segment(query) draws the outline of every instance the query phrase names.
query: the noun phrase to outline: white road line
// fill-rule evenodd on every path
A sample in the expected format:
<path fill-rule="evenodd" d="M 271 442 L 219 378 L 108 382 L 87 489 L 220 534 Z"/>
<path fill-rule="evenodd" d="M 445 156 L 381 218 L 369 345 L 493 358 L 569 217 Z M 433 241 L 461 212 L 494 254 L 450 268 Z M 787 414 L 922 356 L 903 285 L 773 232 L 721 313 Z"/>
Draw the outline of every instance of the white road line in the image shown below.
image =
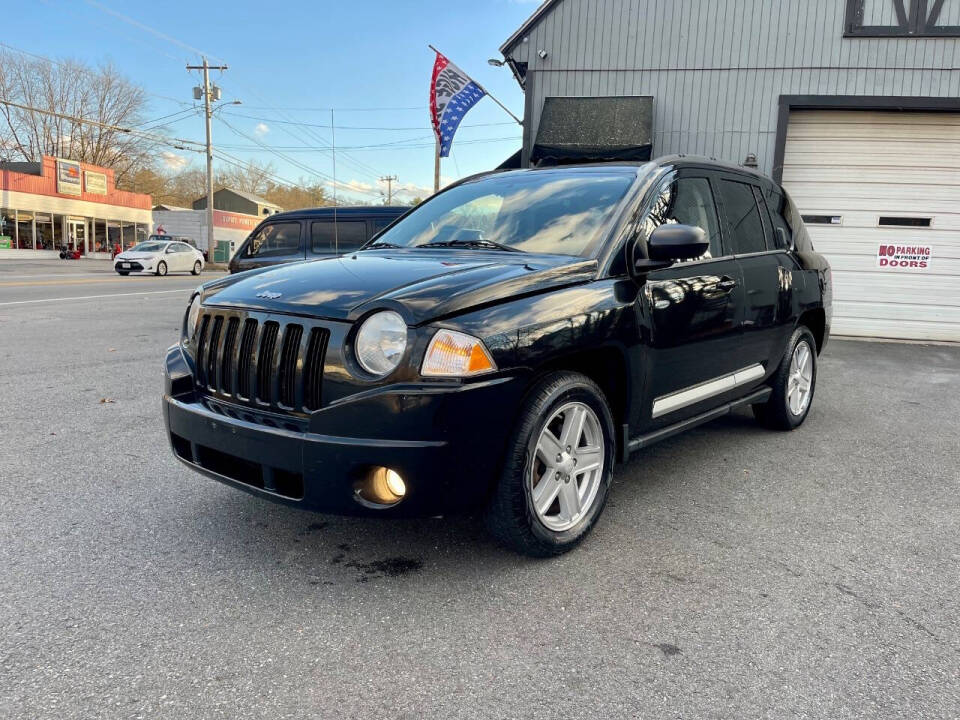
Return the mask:
<path fill-rule="evenodd" d="M 104 294 L 89 296 L 82 296 L 51 298 L 32 300 L 28 300 L 0 302 L 0 306 L 28 304 L 51 302 L 63 302 L 76 300 L 97 299 L 103 298 L 137 296 L 176 293 L 183 293 L 185 297 L 191 293 L 194 288 L 181 288 L 170 290 Z"/>
<path fill-rule="evenodd" d="M 69 273 L 47 274 L 13 275 L 6 275 L 0 272 L 0 281 L 16 279 L 39 279 L 62 278 L 89 277 L 103 277 L 107 279 L 114 277 L 120 277 L 113 273 L 101 272 L 103 273 Z"/>

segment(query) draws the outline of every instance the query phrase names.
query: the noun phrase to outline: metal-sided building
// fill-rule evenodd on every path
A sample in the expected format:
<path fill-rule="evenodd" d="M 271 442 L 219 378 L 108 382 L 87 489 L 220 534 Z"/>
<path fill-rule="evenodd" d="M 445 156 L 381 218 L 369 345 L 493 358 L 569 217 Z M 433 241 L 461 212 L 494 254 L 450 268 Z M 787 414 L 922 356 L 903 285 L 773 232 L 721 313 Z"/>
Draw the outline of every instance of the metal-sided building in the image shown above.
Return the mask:
<path fill-rule="evenodd" d="M 842 335 L 960 341 L 960 0 L 547 0 L 500 48 L 525 94 L 524 135 L 520 161 L 524 166 L 566 157 L 584 159 L 598 146 L 621 158 L 686 152 L 753 166 L 783 182 L 801 209 L 818 250 L 831 259 L 836 287 L 834 332 Z"/>

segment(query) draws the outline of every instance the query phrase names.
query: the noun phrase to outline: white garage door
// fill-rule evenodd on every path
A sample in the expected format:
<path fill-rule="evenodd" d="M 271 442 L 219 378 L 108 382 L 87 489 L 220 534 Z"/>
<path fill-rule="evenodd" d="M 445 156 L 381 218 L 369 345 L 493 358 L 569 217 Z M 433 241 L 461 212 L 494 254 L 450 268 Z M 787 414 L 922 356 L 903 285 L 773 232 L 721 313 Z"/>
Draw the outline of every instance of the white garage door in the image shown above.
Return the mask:
<path fill-rule="evenodd" d="M 815 248 L 828 258 L 833 268 L 834 288 L 834 334 L 890 338 L 960 341 L 960 113 L 830 111 L 796 111 L 791 113 L 785 149 L 783 183 L 805 217 Z"/>

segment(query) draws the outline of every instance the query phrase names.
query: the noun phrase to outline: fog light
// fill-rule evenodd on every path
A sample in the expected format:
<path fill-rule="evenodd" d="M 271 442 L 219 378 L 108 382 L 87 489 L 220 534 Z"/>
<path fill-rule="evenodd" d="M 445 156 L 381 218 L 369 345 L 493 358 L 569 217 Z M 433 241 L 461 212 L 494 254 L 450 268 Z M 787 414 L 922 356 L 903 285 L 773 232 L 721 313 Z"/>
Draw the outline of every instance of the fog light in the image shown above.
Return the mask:
<path fill-rule="evenodd" d="M 401 475 L 393 469 L 382 467 L 374 467 L 355 485 L 356 495 L 358 499 L 377 506 L 386 506 L 398 504 L 404 497 L 406 493 L 406 485 Z"/>

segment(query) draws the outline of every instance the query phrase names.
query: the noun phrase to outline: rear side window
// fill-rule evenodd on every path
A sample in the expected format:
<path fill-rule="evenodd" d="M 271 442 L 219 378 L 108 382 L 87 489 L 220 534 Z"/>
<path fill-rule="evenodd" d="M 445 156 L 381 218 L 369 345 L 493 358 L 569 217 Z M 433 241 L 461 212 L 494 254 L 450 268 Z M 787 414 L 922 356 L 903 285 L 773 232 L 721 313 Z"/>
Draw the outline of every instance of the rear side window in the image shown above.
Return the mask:
<path fill-rule="evenodd" d="M 323 254 L 332 254 L 349 252 L 358 248 L 367 241 L 367 229 L 365 220 L 336 221 L 336 226 L 332 220 L 311 222 L 311 248 L 314 253 Z"/>
<path fill-rule="evenodd" d="M 666 223 L 672 223 L 696 226 L 704 230 L 710 241 L 710 249 L 702 258 L 722 257 L 720 228 L 710 184 L 706 178 L 687 177 L 676 179 L 662 189 L 656 201 L 644 220 L 642 231 L 647 238 L 655 228 Z"/>
<path fill-rule="evenodd" d="M 774 242 L 777 249 L 786 249 L 790 247 L 792 242 L 792 231 L 790 223 L 790 206 L 785 196 L 776 186 L 770 186 L 764 193 L 773 227 Z"/>
<path fill-rule="evenodd" d="M 252 257 L 265 257 L 295 254 L 300 250 L 300 222 L 284 222 L 270 224 L 263 227 L 252 236 L 246 254 Z"/>
<path fill-rule="evenodd" d="M 766 251 L 767 248 L 763 224 L 752 185 L 724 179 L 720 181 L 720 194 L 723 202 L 732 254 L 743 254 Z"/>
<path fill-rule="evenodd" d="M 396 218 L 377 218 L 372 221 L 372 231 L 374 235 L 390 225 Z"/>

